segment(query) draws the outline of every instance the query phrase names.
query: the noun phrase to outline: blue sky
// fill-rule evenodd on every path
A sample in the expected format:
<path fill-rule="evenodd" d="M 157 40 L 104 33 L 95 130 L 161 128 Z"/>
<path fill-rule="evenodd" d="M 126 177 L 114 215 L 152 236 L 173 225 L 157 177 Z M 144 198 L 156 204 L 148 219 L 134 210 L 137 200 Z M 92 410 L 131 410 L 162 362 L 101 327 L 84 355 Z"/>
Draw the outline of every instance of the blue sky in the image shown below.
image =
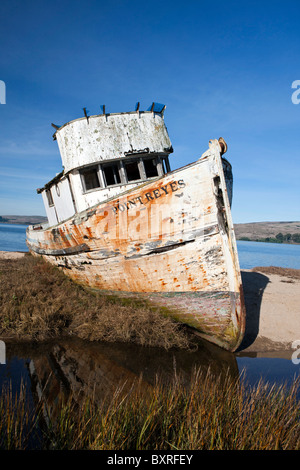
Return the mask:
<path fill-rule="evenodd" d="M 234 189 L 232 213 L 234 222 L 300 220 L 300 160 L 299 156 L 300 106 L 292 103 L 292 82 L 300 79 L 300 1 L 217 1 L 190 0 L 168 1 L 90 0 L 84 1 L 0 0 L 0 79 L 6 83 L 6 104 L 0 105 L 0 215 L 45 215 L 41 197 L 35 192 L 62 169 L 57 143 L 52 140 L 51 122 L 61 125 L 83 115 L 82 107 L 86 107 L 90 114 L 100 114 L 100 105 L 105 104 L 107 112 L 132 111 L 139 100 L 144 111 L 155 101 L 166 104 L 165 120 L 174 150 L 170 160 L 173 169 L 195 161 L 207 148 L 209 139 L 224 137 L 228 144 L 227 156 L 234 169 Z"/>

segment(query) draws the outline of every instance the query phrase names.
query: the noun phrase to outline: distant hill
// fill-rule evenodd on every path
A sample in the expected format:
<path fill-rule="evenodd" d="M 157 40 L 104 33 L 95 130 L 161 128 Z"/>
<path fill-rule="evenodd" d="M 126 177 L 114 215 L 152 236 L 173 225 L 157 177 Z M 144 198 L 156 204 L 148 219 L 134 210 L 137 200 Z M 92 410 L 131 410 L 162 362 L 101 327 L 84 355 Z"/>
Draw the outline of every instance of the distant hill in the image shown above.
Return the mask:
<path fill-rule="evenodd" d="M 27 216 L 7 215 L 2 215 L 4 216 L 0 216 L 0 223 L 14 224 L 18 224 L 27 225 L 43 223 L 47 222 L 47 218 L 43 216 Z"/>
<path fill-rule="evenodd" d="M 241 224 L 235 224 L 234 227 L 237 241 L 241 239 L 255 241 L 260 241 L 282 243 L 300 243 L 300 222 L 294 221 L 292 222 L 257 222 Z"/>

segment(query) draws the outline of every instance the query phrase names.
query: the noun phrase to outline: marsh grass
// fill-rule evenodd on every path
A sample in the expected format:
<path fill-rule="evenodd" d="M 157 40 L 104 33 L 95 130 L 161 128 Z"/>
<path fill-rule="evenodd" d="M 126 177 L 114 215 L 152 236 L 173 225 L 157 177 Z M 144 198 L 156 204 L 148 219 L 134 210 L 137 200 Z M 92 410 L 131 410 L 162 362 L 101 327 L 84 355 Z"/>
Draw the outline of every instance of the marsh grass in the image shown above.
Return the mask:
<path fill-rule="evenodd" d="M 37 435 L 36 434 L 38 415 L 37 410 L 35 410 L 29 406 L 27 391 L 25 385 L 21 382 L 20 389 L 18 392 L 13 393 L 11 384 L 3 386 L 1 395 L 0 396 L 0 450 L 19 450 L 26 449 L 31 446 Z"/>
<path fill-rule="evenodd" d="M 47 340 L 54 337 L 71 335 L 90 340 L 130 342 L 142 345 L 162 347 L 168 349 L 172 347 L 189 348 L 190 344 L 188 337 L 180 325 L 166 315 L 162 315 L 160 311 L 144 302 L 105 295 L 85 288 L 75 283 L 55 267 L 41 259 L 29 255 L 17 260 L 0 260 L 0 333 L 1 337 L 10 337 L 26 340 Z"/>
<path fill-rule="evenodd" d="M 91 397 L 86 397 L 79 402 L 70 396 L 65 402 L 61 401 L 58 409 L 53 412 L 53 404 L 45 403 L 50 419 L 39 448 L 74 450 L 245 450 L 300 450 L 299 403 L 296 398 L 299 391 L 299 381 L 295 381 L 290 388 L 285 385 L 273 386 L 261 381 L 251 389 L 242 377 L 238 382 L 229 377 L 219 380 L 209 372 L 205 374 L 195 369 L 187 386 L 176 373 L 167 385 L 158 377 L 154 385 L 146 389 L 142 388 L 142 381 L 137 381 L 126 394 L 121 386 L 116 388 L 114 394 L 99 403 Z M 1 446 L 7 445 L 11 448 L 22 448 L 22 444 L 16 431 L 21 428 L 23 424 L 11 423 L 14 419 L 22 421 L 23 413 L 11 413 L 13 403 L 9 403 L 12 397 L 1 397 L 0 413 L 1 431 Z M 18 409 L 24 409 L 21 398 L 17 405 Z M 7 425 L 7 438 L 3 436 Z"/>
<path fill-rule="evenodd" d="M 230 375 L 218 379 L 211 373 L 194 370 L 188 383 L 176 371 L 167 384 L 158 376 L 154 385 L 145 388 L 143 380 L 137 381 L 128 389 L 125 385 L 117 387 L 113 393 L 100 402 L 94 396 L 86 396 L 79 400 L 73 396 L 59 400 L 56 404 L 48 400 L 44 394 L 34 410 L 29 406 L 28 395 L 23 384 L 18 394 L 13 394 L 11 387 L 3 388 L 0 398 L 0 449 L 23 449 L 27 448 L 85 450 L 228 450 L 300 450 L 299 379 L 289 389 L 286 385 L 272 386 L 261 381 L 251 388 L 242 377 L 235 382 Z M 89 291 L 74 283 L 56 268 L 40 259 L 28 255 L 20 260 L 0 260 L 0 335 L 29 340 L 44 340 L 59 336 L 73 335 L 92 340 L 133 342 L 152 346 L 189 348 L 191 343 L 180 326 L 154 308 L 139 302 L 106 297 Z"/>
<path fill-rule="evenodd" d="M 300 279 L 300 269 L 286 268 L 279 267 L 275 266 L 260 266 L 252 268 L 252 271 L 256 272 L 260 272 L 266 274 L 273 274 L 282 276 L 287 277 L 293 279 Z"/>

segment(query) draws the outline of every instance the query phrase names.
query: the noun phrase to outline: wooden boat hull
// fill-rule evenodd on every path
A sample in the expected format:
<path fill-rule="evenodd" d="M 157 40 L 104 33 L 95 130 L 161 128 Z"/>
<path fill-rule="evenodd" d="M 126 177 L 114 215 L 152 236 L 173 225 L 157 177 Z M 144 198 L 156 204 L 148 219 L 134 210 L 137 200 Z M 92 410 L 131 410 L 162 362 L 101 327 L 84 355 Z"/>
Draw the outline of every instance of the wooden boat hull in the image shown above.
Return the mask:
<path fill-rule="evenodd" d="M 142 297 L 161 307 L 177 320 L 191 326 L 204 338 L 232 352 L 237 349 L 243 337 L 245 324 L 245 310 L 237 251 L 228 195 L 230 188 L 226 183 L 220 153 L 212 151 L 205 154 L 197 162 L 167 174 L 157 180 L 147 183 L 88 209 L 55 226 L 42 229 L 29 227 L 27 231 L 27 242 L 30 252 L 43 257 L 60 268 L 75 281 L 100 290 Z"/>

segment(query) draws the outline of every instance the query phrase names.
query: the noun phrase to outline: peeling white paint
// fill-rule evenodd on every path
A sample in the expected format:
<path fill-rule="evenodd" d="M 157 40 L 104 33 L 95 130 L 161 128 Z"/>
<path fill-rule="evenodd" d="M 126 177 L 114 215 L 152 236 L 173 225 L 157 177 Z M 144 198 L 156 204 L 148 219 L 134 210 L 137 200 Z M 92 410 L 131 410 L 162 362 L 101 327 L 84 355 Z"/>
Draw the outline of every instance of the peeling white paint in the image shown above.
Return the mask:
<path fill-rule="evenodd" d="M 165 153 L 171 146 L 170 140 L 164 122 L 163 117 L 159 114 L 149 112 L 113 114 L 93 116 L 72 121 L 66 125 L 62 126 L 56 133 L 56 137 L 59 147 L 65 172 L 81 166 L 101 161 L 108 160 L 119 159 L 134 151 L 140 152 L 148 148 L 148 152 Z"/>
<path fill-rule="evenodd" d="M 56 135 L 65 171 L 41 190 L 45 203 L 50 226 L 46 228 L 29 227 L 27 231 L 27 243 L 32 253 L 43 255 L 47 260 L 61 268 L 76 281 L 99 289 L 145 295 L 156 303 L 170 308 L 176 318 L 199 330 L 202 336 L 227 349 L 234 350 L 242 340 L 245 324 L 245 315 L 242 292 L 242 286 L 230 208 L 232 195 L 232 179 L 231 164 L 221 157 L 227 146 L 223 139 L 209 141 L 209 148 L 198 161 L 177 170 L 163 174 L 161 156 L 167 156 L 172 150 L 171 145 L 162 115 L 150 112 L 136 112 L 95 116 L 71 121 L 57 130 Z M 136 171 L 133 175 L 134 182 L 125 184 L 122 178 L 122 162 L 132 156 L 153 155 L 157 157 L 158 176 L 143 182 L 147 169 L 139 172 L 141 180 L 136 181 Z M 116 184 L 116 179 L 106 187 L 100 182 L 104 177 L 101 167 L 89 168 L 90 176 L 82 172 L 82 167 L 103 162 L 120 161 L 119 177 L 123 184 Z M 46 189 L 51 191 L 53 205 L 47 207 Z M 140 169 L 145 164 L 140 160 Z"/>

